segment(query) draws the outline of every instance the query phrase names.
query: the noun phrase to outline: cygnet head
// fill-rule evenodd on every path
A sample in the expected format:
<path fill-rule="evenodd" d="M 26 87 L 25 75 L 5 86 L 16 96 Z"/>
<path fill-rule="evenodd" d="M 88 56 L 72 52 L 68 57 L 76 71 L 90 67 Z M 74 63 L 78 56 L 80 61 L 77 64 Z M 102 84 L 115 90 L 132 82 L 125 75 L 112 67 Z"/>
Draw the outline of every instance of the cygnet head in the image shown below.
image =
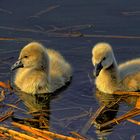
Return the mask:
<path fill-rule="evenodd" d="M 95 67 L 94 75 L 97 76 L 98 76 L 100 72 L 102 69 L 106 69 L 110 67 L 114 62 L 115 61 L 113 52 L 111 46 L 107 43 L 100 43 L 96 44 L 93 48 L 92 53 L 92 62 Z"/>
<path fill-rule="evenodd" d="M 45 53 L 45 48 L 42 46 L 43 45 L 37 42 L 32 42 L 30 43 L 23 48 L 20 53 L 18 60 L 11 68 L 11 70 L 14 70 L 18 68 L 24 68 L 37 69 L 41 70 L 42 69 L 47 69 L 48 63 L 48 56 L 46 52 Z"/>

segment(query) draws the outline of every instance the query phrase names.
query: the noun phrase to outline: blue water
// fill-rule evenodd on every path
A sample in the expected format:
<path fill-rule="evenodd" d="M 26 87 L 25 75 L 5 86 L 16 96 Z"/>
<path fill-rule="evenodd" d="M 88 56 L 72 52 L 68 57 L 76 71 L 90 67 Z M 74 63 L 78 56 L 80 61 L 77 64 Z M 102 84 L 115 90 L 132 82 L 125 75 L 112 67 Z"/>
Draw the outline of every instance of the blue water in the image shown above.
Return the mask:
<path fill-rule="evenodd" d="M 140 2 L 137 0 L 133 1 L 129 0 L 118 1 L 112 0 L 101 1 L 97 0 L 70 0 L 72 1 L 64 0 L 55 0 L 51 1 L 47 0 L 43 1 L 35 0 L 27 0 L 21 1 L 15 0 L 11 1 L 5 0 L 0 0 L 0 37 L 15 38 L 17 40 L 0 40 L 0 64 L 0 81 L 6 81 L 11 79 L 10 67 L 18 57 L 18 53 L 23 46 L 32 40 L 41 41 L 46 47 L 55 49 L 62 53 L 66 59 L 70 62 L 73 67 L 73 78 L 71 84 L 55 98 L 50 101 L 50 130 L 59 133 L 69 135 L 71 131 L 75 131 L 80 132 L 90 117 L 93 112 L 95 112 L 98 107 L 98 102 L 95 97 L 95 92 L 94 79 L 92 76 L 93 67 L 91 61 L 91 51 L 94 44 L 102 41 L 110 43 L 112 46 L 118 63 L 140 56 L 140 48 L 139 50 L 140 39 L 126 39 L 122 38 L 88 37 L 61 37 L 54 35 L 49 35 L 45 32 L 56 27 L 60 28 L 81 25 L 92 25 L 92 27 L 79 30 L 82 34 L 107 35 L 136 36 L 140 36 L 140 27 L 139 29 L 140 21 Z M 130 140 L 136 134 L 136 139 L 140 139 L 139 133 L 140 127 L 130 123 L 124 122 L 119 125 L 114 127 L 112 133 L 106 137 L 110 140 Z M 97 139 L 97 135 L 94 127 L 91 127 L 86 135 L 91 140 Z M 126 105 L 121 105 L 119 111 L 121 113 L 129 109 Z M 55 8 L 50 11 L 45 11 L 51 6 L 55 6 Z M 25 116 L 18 110 L 15 112 L 22 117 Z M 27 109 L 23 103 L 20 103 L 20 108 Z M 72 30 L 69 29 L 62 32 L 69 32 Z M 17 99 L 17 94 L 12 97 Z M 133 12 L 126 14 L 122 12 Z M 137 117 L 138 121 L 140 118 Z"/>

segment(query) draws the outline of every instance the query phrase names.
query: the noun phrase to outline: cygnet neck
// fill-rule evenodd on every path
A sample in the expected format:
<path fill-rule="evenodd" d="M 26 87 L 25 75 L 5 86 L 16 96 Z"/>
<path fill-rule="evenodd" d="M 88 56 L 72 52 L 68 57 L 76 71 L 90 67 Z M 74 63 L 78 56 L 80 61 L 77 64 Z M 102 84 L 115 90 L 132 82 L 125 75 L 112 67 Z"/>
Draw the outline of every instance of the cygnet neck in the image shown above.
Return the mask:
<path fill-rule="evenodd" d="M 105 68 L 105 72 L 109 73 L 107 74 L 111 76 L 109 77 L 114 81 L 115 79 L 116 83 L 116 85 L 119 81 L 119 73 L 117 63 L 115 62 L 116 63 L 112 63 L 106 70 Z"/>
<path fill-rule="evenodd" d="M 119 73 L 117 65 L 118 64 L 114 61 L 108 68 L 104 69 L 101 70 L 99 75 L 96 79 L 96 84 L 98 89 L 102 92 L 106 93 L 111 94 L 115 91 L 118 90 L 119 77 Z"/>

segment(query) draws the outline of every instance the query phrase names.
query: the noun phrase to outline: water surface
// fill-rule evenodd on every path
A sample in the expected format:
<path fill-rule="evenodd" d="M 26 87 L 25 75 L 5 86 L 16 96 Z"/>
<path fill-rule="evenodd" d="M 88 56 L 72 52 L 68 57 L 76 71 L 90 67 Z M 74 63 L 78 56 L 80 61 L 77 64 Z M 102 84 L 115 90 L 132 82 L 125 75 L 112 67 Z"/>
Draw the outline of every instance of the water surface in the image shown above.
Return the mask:
<path fill-rule="evenodd" d="M 121 38 L 103 37 L 87 37 L 81 36 L 73 37 L 54 35 L 56 34 L 50 35 L 46 31 L 54 29 L 68 27 L 60 32 L 64 33 L 71 33 L 73 28 L 82 25 L 92 25 L 92 26 L 76 30 L 74 31 L 77 33 L 97 35 L 132 36 L 140 36 L 140 17 L 139 19 L 140 14 L 139 10 L 140 4 L 138 0 L 133 1 L 129 0 L 119 1 L 111 0 L 104 1 L 92 0 L 79 0 L 75 1 L 61 0 L 46 1 L 32 0 L 28 1 L 28 0 L 21 1 L 15 0 L 11 1 L 5 0 L 0 1 L 0 37 L 9 38 L 17 38 L 12 40 L 0 40 L 0 81 L 6 81 L 11 79 L 11 75 L 10 68 L 12 64 L 18 58 L 18 54 L 21 48 L 29 42 L 33 40 L 39 41 L 45 45 L 46 47 L 55 49 L 62 53 L 66 59 L 70 62 L 73 67 L 73 78 L 71 84 L 56 97 L 50 101 L 50 118 L 49 122 L 51 131 L 67 135 L 69 135 L 71 131 L 75 131 L 80 132 L 90 118 L 92 113 L 95 112 L 98 107 L 98 102 L 95 97 L 95 92 L 94 79 L 92 76 L 93 67 L 91 61 L 91 51 L 94 44 L 104 41 L 110 43 L 113 47 L 114 53 L 119 64 L 127 60 L 140 56 L 140 48 L 139 50 L 140 39 L 119 37 Z M 128 122 L 124 122 L 116 126 L 108 137 L 109 140 L 128 140 L 136 135 L 136 139 L 140 139 L 139 133 L 140 127 Z M 97 139 L 97 135 L 94 127 L 91 127 L 85 136 L 91 139 Z M 131 108 L 123 104 L 120 107 L 118 115 L 130 109 Z M 18 104 L 20 108 L 27 109 L 23 103 Z M 14 114 L 24 117 L 20 110 Z M 12 95 L 13 100 L 17 98 L 17 95 Z M 27 117 L 32 117 L 29 115 L 24 115 Z M 138 121 L 140 118 L 137 117 Z"/>

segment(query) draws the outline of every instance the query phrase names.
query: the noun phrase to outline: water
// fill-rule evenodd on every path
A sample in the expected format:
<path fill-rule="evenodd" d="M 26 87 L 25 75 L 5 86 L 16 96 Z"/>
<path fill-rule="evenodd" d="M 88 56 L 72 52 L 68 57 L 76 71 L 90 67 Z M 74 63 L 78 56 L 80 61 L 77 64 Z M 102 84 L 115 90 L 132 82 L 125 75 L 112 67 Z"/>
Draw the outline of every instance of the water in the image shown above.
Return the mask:
<path fill-rule="evenodd" d="M 72 81 L 68 87 L 60 93 L 57 97 L 52 99 L 49 104 L 50 108 L 49 120 L 50 130 L 62 134 L 69 135 L 71 131 L 75 131 L 80 132 L 90 118 L 92 113 L 95 112 L 98 107 L 98 102 L 95 97 L 95 92 L 94 79 L 92 76 L 93 67 L 91 61 L 91 51 L 94 44 L 104 41 L 110 43 L 113 47 L 114 53 L 119 64 L 125 61 L 139 56 L 140 53 L 139 46 L 140 39 L 136 39 L 104 37 L 61 37 L 54 35 L 47 35 L 46 31 L 58 28 L 68 27 L 80 25 L 92 25 L 92 27 L 79 30 L 82 34 L 107 35 L 136 36 L 140 36 L 140 29 L 139 27 L 140 23 L 139 12 L 140 2 L 137 0 L 133 1 L 129 0 L 120 1 L 110 0 L 105 1 L 91 0 L 84 0 L 70 1 L 66 0 L 42 1 L 37 0 L 33 1 L 26 0 L 22 1 L 14 0 L 15 1 L 2 0 L 0 3 L 0 29 L 1 37 L 16 38 L 16 40 L 0 40 L 0 81 L 6 81 L 11 79 L 10 67 L 18 57 L 18 53 L 23 46 L 32 40 L 41 41 L 46 47 L 55 49 L 62 53 L 66 59 L 70 62 L 73 67 L 74 72 Z M 128 122 L 124 122 L 114 127 L 112 133 L 107 136 L 107 139 L 112 140 L 128 140 L 136 135 L 136 139 L 140 139 L 139 132 L 139 126 L 137 126 Z M 86 134 L 85 136 L 92 140 L 93 139 L 97 139 L 96 129 L 92 126 Z M 119 108 L 119 115 L 131 108 L 123 104 Z M 31 117 L 31 115 L 26 115 L 20 111 L 17 110 L 15 114 L 21 117 Z M 28 110 L 22 101 L 19 105 L 20 108 Z M 16 100 L 17 95 L 13 95 L 11 99 Z M 49 6 L 53 7 L 51 11 L 47 10 Z M 71 28 L 69 29 L 64 32 L 71 32 Z M 133 12 L 127 14 L 123 12 Z M 138 121 L 139 117 L 137 117 Z"/>

